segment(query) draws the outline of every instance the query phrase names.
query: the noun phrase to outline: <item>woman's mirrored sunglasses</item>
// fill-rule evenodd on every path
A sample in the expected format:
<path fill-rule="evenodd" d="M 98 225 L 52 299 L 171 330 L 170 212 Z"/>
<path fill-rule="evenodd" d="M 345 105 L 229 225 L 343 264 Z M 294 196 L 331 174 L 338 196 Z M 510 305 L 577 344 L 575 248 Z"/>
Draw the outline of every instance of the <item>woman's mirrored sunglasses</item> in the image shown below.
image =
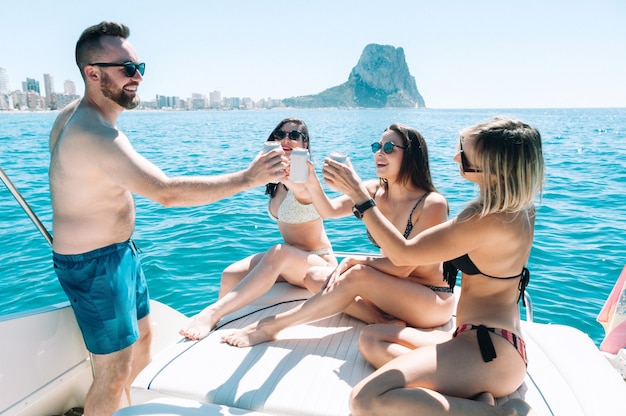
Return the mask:
<path fill-rule="evenodd" d="M 398 145 L 391 141 L 388 141 L 383 144 L 379 142 L 375 142 L 371 144 L 371 148 L 373 153 L 379 152 L 378 151 L 382 148 L 384 152 L 384 153 L 389 154 L 393 152 L 395 146 L 401 149 L 405 149 L 405 147 L 403 146 Z"/>
<path fill-rule="evenodd" d="M 306 140 L 306 136 L 304 133 L 297 130 L 293 130 L 289 132 L 287 132 L 283 130 L 279 130 L 274 133 L 275 137 L 279 140 L 285 139 L 287 137 L 291 140 L 297 140 L 301 137 L 305 140 Z"/>
<path fill-rule="evenodd" d="M 462 142 L 462 139 L 460 139 L 459 146 L 459 150 L 461 162 L 461 167 L 464 173 L 480 173 L 483 171 L 479 169 L 470 168 L 469 166 L 469 162 L 466 157 L 464 153 Z"/>
<path fill-rule="evenodd" d="M 88 64 L 93 66 L 108 67 L 123 67 L 125 75 L 130 78 L 134 76 L 137 71 L 143 76 L 145 71 L 145 63 L 140 63 L 127 62 L 123 63 L 94 63 Z"/>

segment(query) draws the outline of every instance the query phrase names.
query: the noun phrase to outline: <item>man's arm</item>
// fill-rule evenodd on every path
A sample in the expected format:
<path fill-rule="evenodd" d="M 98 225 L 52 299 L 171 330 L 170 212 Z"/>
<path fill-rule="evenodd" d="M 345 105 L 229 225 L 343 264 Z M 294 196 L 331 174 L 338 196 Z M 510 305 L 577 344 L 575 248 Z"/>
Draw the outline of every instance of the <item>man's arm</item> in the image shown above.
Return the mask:
<path fill-rule="evenodd" d="M 278 151 L 274 151 L 263 154 L 259 153 L 246 169 L 237 172 L 210 176 L 188 176 L 168 177 L 162 170 L 135 151 L 125 135 L 116 130 L 118 136 L 113 139 L 95 139 L 101 169 L 117 183 L 124 188 L 133 193 L 143 196 L 168 207 L 179 206 L 191 206 L 207 204 L 217 201 L 253 187 L 259 186 L 283 177 L 288 162 L 284 154 Z"/>

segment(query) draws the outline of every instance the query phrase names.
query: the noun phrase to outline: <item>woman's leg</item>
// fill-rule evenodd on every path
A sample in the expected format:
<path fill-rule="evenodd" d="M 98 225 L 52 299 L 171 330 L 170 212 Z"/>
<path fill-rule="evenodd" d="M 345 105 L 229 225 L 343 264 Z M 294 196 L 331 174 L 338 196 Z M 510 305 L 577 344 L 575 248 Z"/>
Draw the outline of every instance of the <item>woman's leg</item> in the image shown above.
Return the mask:
<path fill-rule="evenodd" d="M 447 332 L 435 331 L 427 329 L 418 329 L 394 323 L 395 324 L 375 324 L 365 327 L 361 332 L 359 339 L 359 350 L 364 359 L 370 363 L 373 367 L 378 368 L 392 360 L 417 348 L 435 343 L 443 343 L 451 338 L 451 334 Z"/>
<path fill-rule="evenodd" d="M 218 302 L 244 279 L 248 274 L 262 259 L 265 253 L 258 253 L 235 262 L 231 264 L 222 272 Z M 221 317 L 214 313 L 214 303 L 206 307 L 192 319 L 188 326 L 179 330 L 179 334 L 191 339 L 200 339 L 206 336 L 215 326 Z"/>
<path fill-rule="evenodd" d="M 316 321 L 343 311 L 353 302 L 356 295 L 351 284 L 345 284 L 351 271 L 362 266 L 355 266 L 343 274 L 339 283 L 328 286 L 303 303 L 290 310 L 275 316 L 265 318 L 258 322 L 241 329 L 223 338 L 223 342 L 240 347 L 245 347 L 272 340 L 283 329 L 293 325 Z"/>
<path fill-rule="evenodd" d="M 410 326 L 420 328 L 431 328 L 441 326 L 449 321 L 454 311 L 455 299 L 452 293 L 436 292 L 418 282 L 412 277 L 398 277 L 390 275 L 370 267 L 353 268 L 352 283 L 355 287 L 354 291 L 366 302 L 372 305 L 387 315 L 404 322 Z M 369 323 L 386 323 L 391 320 L 387 317 L 381 320 L 364 320 Z M 350 310 L 356 317 L 360 317 Z"/>
<path fill-rule="evenodd" d="M 207 307 L 198 315 L 194 318 L 188 328 L 181 330 L 181 334 L 191 339 L 200 339 L 206 336 L 215 326 L 223 316 L 237 310 L 250 303 L 269 291 L 277 280 L 283 279 L 292 284 L 304 287 L 304 277 L 309 267 L 327 263 L 319 256 L 308 253 L 288 245 L 278 244 L 269 249 L 265 254 L 260 257 L 253 256 L 226 269 L 223 275 L 228 283 L 222 287 L 225 289 L 238 279 L 245 270 L 250 270 L 231 290 L 222 294 L 218 301 Z"/>
<path fill-rule="evenodd" d="M 389 316 L 385 315 L 381 310 L 361 297 L 357 296 L 354 300 L 343 312 L 362 321 L 370 323 L 377 322 L 385 322 L 390 320 Z M 335 271 L 336 267 L 314 267 L 310 268 L 305 277 L 304 284 L 312 293 L 316 293 L 326 286 L 329 276 Z"/>
<path fill-rule="evenodd" d="M 220 287 L 218 299 L 221 299 L 226 294 L 232 291 L 232 289 L 244 279 L 248 274 L 261 260 L 266 253 L 265 252 L 252 255 L 231 264 L 223 270 L 220 282 Z"/>
<path fill-rule="evenodd" d="M 330 286 L 341 286 L 341 291 L 351 293 L 353 301 L 343 311 L 356 318 L 368 323 L 388 323 L 394 320 L 400 320 L 413 327 L 426 328 L 438 327 L 448 322 L 454 310 L 455 299 L 453 293 L 434 292 L 429 288 L 416 282 L 414 278 L 410 277 L 402 278 L 387 274 L 371 267 L 363 265 L 358 265 L 345 271 L 338 281 Z M 324 291 L 330 291 L 331 287 Z"/>
<path fill-rule="evenodd" d="M 275 316 L 263 319 L 224 338 L 224 342 L 237 346 L 244 347 L 271 340 L 283 329 L 290 326 L 318 320 L 346 310 L 359 295 L 383 311 L 412 324 L 415 322 L 426 323 L 426 327 L 441 325 L 450 318 L 453 307 L 453 298 L 448 305 L 433 291 L 408 279 L 391 276 L 364 265 L 356 265 L 342 274 L 339 280 L 327 287 L 304 303 L 291 310 Z M 376 318 L 375 322 L 382 322 L 390 320 L 381 314 L 382 318 Z M 445 311 L 438 311 L 436 305 Z M 415 313 L 418 306 L 419 313 Z"/>
<path fill-rule="evenodd" d="M 530 414 L 530 408 L 526 408 L 517 402 L 513 402 L 509 408 L 497 408 L 484 401 L 477 401 L 468 399 L 487 392 L 495 396 L 501 396 L 512 393 L 522 382 L 525 374 L 525 365 L 514 347 L 499 335 L 491 337 L 499 357 L 489 363 L 483 362 L 480 354 L 475 331 L 467 331 L 444 343 L 421 347 L 399 356 L 381 367 L 356 386 L 351 393 L 350 404 L 353 416 L 376 414 L 418 414 L 422 415 L 441 414 L 478 415 L 503 414 Z M 433 331 L 433 340 L 440 339 L 439 331 Z"/>
<path fill-rule="evenodd" d="M 333 273 L 337 266 L 316 266 L 310 268 L 306 273 L 303 282 L 304 285 L 310 292 L 315 293 L 319 292 L 324 286 L 329 276 Z"/>

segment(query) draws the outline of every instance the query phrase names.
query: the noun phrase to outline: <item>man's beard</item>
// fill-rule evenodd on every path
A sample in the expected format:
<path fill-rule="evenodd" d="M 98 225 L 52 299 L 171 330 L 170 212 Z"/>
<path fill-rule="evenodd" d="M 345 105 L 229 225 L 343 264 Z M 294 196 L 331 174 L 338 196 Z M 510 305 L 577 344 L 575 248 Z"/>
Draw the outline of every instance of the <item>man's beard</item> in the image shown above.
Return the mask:
<path fill-rule="evenodd" d="M 139 105 L 140 101 L 138 95 L 130 96 L 122 89 L 115 91 L 112 83 L 108 75 L 107 76 L 103 71 L 101 79 L 101 90 L 104 96 L 110 99 L 122 107 L 126 109 L 134 109 Z"/>

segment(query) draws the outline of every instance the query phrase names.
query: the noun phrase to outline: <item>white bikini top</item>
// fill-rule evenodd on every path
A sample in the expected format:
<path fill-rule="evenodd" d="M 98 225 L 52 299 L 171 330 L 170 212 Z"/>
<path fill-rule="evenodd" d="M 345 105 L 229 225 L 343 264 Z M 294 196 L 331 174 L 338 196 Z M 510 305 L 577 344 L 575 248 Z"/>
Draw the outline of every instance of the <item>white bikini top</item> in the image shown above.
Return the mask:
<path fill-rule="evenodd" d="M 320 216 L 313 204 L 303 204 L 298 201 L 293 193 L 289 190 L 287 190 L 287 194 L 278 209 L 278 217 L 275 217 L 271 212 L 268 203 L 268 213 L 270 217 L 275 220 L 290 224 L 298 224 L 315 220 L 321 217 Z"/>

